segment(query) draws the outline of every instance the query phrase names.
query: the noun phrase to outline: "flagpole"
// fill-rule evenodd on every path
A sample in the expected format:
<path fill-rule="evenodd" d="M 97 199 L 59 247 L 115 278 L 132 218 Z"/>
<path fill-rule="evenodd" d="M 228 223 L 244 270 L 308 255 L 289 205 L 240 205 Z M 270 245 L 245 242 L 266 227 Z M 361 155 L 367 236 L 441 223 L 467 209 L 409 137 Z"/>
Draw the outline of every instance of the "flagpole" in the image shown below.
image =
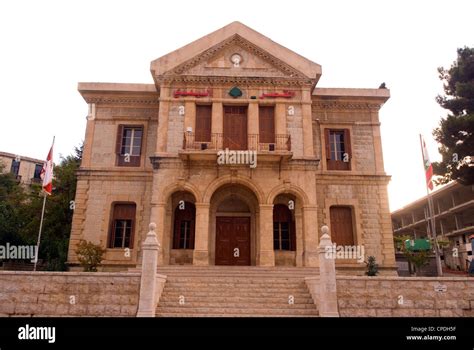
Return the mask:
<path fill-rule="evenodd" d="M 435 256 L 437 271 L 437 276 L 443 276 L 442 266 L 441 261 L 438 245 L 436 232 L 435 225 L 434 208 L 433 203 L 432 196 L 430 192 L 428 182 L 425 180 L 426 189 L 427 193 L 428 208 L 429 214 L 429 224 L 428 226 L 430 230 L 430 234 L 433 240 L 435 251 Z M 423 139 L 420 133 L 420 144 L 422 153 L 423 165 L 424 167 L 423 146 Z"/>
<path fill-rule="evenodd" d="M 47 196 L 51 193 L 46 190 L 45 189 L 44 181 L 43 179 L 42 189 L 41 193 L 43 194 L 43 202 L 39 230 L 37 242 L 36 247 L 35 258 L 34 263 L 34 267 L 33 271 L 37 271 L 37 264 L 39 256 L 39 250 L 41 238 L 43 224 L 44 216 L 46 201 Z M 52 163 L 53 156 L 52 154 L 55 141 L 55 136 L 53 136 L 53 140 L 51 148 L 47 158 L 46 165 L 50 159 L 51 162 L 51 170 L 54 165 Z M 51 180 L 52 182 L 52 177 Z"/>
<path fill-rule="evenodd" d="M 39 254 L 39 249 L 41 237 L 43 223 L 45 208 L 47 194 L 43 192 L 43 202 L 42 211 L 39 229 L 38 238 L 36 248 L 34 264 L 34 270 L 32 271 L 36 271 L 37 267 L 38 258 Z"/>

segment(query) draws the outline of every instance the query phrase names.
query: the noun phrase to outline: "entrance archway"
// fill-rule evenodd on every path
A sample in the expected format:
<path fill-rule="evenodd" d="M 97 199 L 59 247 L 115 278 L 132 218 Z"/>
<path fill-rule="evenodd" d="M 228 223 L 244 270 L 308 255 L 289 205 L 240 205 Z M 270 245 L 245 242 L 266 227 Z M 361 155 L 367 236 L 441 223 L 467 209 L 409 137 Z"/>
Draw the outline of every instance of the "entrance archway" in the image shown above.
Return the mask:
<path fill-rule="evenodd" d="M 255 265 L 256 259 L 256 237 L 258 218 L 258 202 L 256 197 L 252 191 L 241 185 L 233 184 L 221 186 L 211 197 L 210 216 L 210 248 L 211 261 L 214 261 L 215 265 Z"/>

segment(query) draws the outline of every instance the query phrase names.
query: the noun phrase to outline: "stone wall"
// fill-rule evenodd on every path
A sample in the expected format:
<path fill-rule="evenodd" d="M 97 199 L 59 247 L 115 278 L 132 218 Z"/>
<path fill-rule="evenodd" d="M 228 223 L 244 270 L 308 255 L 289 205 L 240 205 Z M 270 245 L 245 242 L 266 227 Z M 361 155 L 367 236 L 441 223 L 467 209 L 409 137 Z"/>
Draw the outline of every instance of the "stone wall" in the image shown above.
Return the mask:
<path fill-rule="evenodd" d="M 470 278 L 447 277 L 441 278 L 422 277 L 418 278 L 402 277 L 361 277 L 337 276 L 337 288 L 338 304 L 340 316 L 356 316 L 371 317 L 375 316 L 388 317 L 435 317 L 474 316 L 474 279 Z"/>
<path fill-rule="evenodd" d="M 21 316 L 112 316 L 135 317 L 137 312 L 140 284 L 140 273 L 110 273 L 58 272 L 23 272 L 13 271 L 11 272 L 0 272 L 0 317 Z"/>

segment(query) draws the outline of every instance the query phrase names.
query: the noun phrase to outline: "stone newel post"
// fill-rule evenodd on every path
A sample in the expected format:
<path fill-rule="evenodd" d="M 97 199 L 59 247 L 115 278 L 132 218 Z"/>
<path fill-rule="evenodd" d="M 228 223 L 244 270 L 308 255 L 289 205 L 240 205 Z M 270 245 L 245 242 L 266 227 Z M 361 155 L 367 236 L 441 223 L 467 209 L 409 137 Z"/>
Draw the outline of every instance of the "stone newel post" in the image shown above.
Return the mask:
<path fill-rule="evenodd" d="M 319 257 L 320 279 L 319 313 L 321 317 L 339 317 L 338 309 L 336 283 L 335 257 L 331 254 L 327 254 L 327 250 L 326 247 L 332 247 L 332 243 L 329 234 L 329 229 L 326 225 L 321 227 L 322 236 L 320 237 L 320 241 L 318 249 Z M 330 253 L 332 253 L 331 249 Z"/>
<path fill-rule="evenodd" d="M 139 305 L 138 308 L 137 317 L 155 317 L 156 299 L 157 294 L 156 292 L 157 266 L 158 254 L 160 247 L 155 231 L 156 227 L 156 223 L 150 223 L 149 228 L 150 229 L 142 246 L 143 251 L 142 268 L 140 287 Z"/>

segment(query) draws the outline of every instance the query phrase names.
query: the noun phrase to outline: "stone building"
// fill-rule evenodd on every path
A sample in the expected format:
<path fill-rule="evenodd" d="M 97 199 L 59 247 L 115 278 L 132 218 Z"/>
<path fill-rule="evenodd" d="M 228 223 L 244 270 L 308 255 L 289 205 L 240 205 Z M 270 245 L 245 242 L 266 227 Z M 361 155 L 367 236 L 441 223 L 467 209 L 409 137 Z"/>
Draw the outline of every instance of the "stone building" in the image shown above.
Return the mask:
<path fill-rule="evenodd" d="M 434 211 L 436 235 L 440 241 L 449 241 L 448 245 L 443 248 L 443 256 L 445 265 L 453 270 L 468 271 L 469 264 L 472 259 L 472 247 L 470 238 L 474 233 L 474 186 L 464 186 L 457 182 L 453 182 L 433 192 L 432 194 Z M 429 213 L 427 196 L 413 202 L 398 210 L 392 212 L 392 222 L 394 235 L 408 235 L 415 238 L 422 238 L 429 237 Z"/>
<path fill-rule="evenodd" d="M 40 183 L 41 181 L 40 175 L 43 165 L 45 161 L 28 157 L 5 152 L 0 152 L 0 163 L 3 167 L 3 172 L 9 172 L 13 174 L 19 182 L 26 185 L 30 185 L 32 183 Z"/>
<path fill-rule="evenodd" d="M 316 267 L 319 229 L 324 223 L 330 226 L 333 241 L 338 245 L 364 247 L 365 256 L 374 255 L 385 274 L 394 273 L 396 268 L 386 186 L 389 180 L 384 170 L 380 133 L 379 110 L 389 97 L 388 89 L 317 88 L 322 73 L 321 66 L 291 51 L 239 22 L 235 22 L 151 62 L 152 84 L 79 83 L 78 89 L 89 106 L 82 165 L 78 173 L 78 182 L 68 261 L 73 268 L 76 264 L 75 246 L 80 239 L 99 242 L 106 248 L 104 270 L 126 269 L 141 264 L 140 247 L 150 222 L 155 222 L 161 247 L 159 265 L 236 265 Z M 337 268 L 360 273 L 366 265 L 354 258 L 337 259 Z"/>

